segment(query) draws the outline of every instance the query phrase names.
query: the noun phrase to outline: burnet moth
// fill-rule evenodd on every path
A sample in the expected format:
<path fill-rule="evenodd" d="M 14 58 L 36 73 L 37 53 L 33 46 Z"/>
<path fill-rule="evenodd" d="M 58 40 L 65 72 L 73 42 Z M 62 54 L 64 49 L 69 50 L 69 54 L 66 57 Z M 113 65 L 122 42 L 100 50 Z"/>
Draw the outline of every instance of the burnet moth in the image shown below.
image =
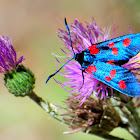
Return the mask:
<path fill-rule="evenodd" d="M 114 39 L 109 40 L 95 44 L 94 44 L 90 46 L 85 50 L 80 53 L 75 54 L 74 50 L 73 50 L 70 32 L 69 27 L 65 17 L 65 25 L 69 34 L 71 46 L 72 50 L 74 54 L 73 58 L 72 58 L 64 64 L 61 68 L 57 70 L 54 74 L 50 75 L 46 81 L 46 84 L 49 80 L 49 79 L 59 72 L 64 66 L 72 60 L 74 59 L 80 63 L 83 79 L 83 85 L 84 83 L 84 77 L 83 73 L 85 72 L 89 74 L 98 80 L 124 94 L 133 97 L 138 97 L 140 94 L 140 86 L 138 81 L 134 74 L 129 70 L 120 66 L 128 62 L 130 58 L 131 58 L 138 54 L 140 50 L 140 33 L 121 36 Z"/>

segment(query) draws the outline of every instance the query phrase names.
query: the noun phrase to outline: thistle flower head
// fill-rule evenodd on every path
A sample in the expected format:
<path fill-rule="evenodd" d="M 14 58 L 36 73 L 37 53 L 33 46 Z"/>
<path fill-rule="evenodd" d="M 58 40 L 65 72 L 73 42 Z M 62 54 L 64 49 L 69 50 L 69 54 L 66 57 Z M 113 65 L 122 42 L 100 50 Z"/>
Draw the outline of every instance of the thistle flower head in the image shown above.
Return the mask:
<path fill-rule="evenodd" d="M 4 73 L 4 77 L 5 85 L 8 89 L 10 93 L 14 94 L 16 96 L 23 96 L 27 95 L 32 92 L 33 87 L 34 89 L 35 78 L 33 73 L 27 68 L 26 68 L 22 65 L 19 64 L 23 61 L 23 56 L 21 56 L 17 61 L 17 55 L 13 47 L 12 42 L 13 41 L 10 41 L 8 37 L 4 37 L 0 36 L 0 73 Z"/>
<path fill-rule="evenodd" d="M 83 78 L 80 64 L 74 60 L 71 60 L 64 68 L 64 72 L 59 72 L 59 74 L 63 76 L 68 80 L 63 83 L 59 82 L 61 81 L 55 81 L 60 84 L 61 84 L 63 88 L 67 91 L 66 87 L 71 87 L 69 88 L 73 89 L 67 92 L 78 94 L 80 91 L 79 95 L 74 98 L 77 99 L 82 99 L 80 103 L 82 103 L 79 105 L 81 105 L 85 102 L 86 98 L 92 94 L 92 93 L 97 96 L 100 100 L 104 99 L 104 103 L 105 101 L 106 96 L 110 96 L 113 97 L 113 89 L 107 85 L 106 85 L 100 81 L 94 78 L 90 75 L 86 73 L 84 73 L 84 85 L 82 85 L 83 83 Z M 71 26 L 71 36 L 72 44 L 75 53 L 79 53 L 86 49 L 93 44 L 97 43 L 111 39 L 115 37 L 114 33 L 118 27 L 114 26 L 112 32 L 110 31 L 104 30 L 98 27 L 94 19 L 91 23 L 86 23 L 86 27 L 85 27 L 75 19 L 74 23 Z M 58 35 L 65 45 L 65 48 L 71 51 L 70 54 L 66 53 L 63 49 L 61 49 L 64 53 L 68 55 L 68 60 L 67 58 L 66 62 L 71 58 L 73 57 L 73 54 L 70 41 L 68 32 L 63 30 L 59 29 Z M 140 69 L 136 67 L 140 64 L 137 61 L 140 57 L 135 57 L 137 58 L 132 58 L 129 62 L 123 65 L 123 67 L 124 67 L 131 70 L 134 74 L 138 75 L 138 72 Z M 57 58 L 56 61 L 62 64 L 64 63 L 59 62 Z M 136 62 L 131 62 L 135 60 L 136 60 Z"/>
<path fill-rule="evenodd" d="M 9 72 L 13 69 L 15 69 L 18 64 L 22 62 L 23 58 L 23 56 L 21 56 L 17 61 L 17 56 L 15 51 L 12 45 L 12 41 L 9 41 L 11 40 L 7 37 L 0 36 L 0 73 L 4 73 Z"/>
<path fill-rule="evenodd" d="M 87 98 L 83 104 L 79 107 L 78 108 L 79 101 L 73 99 L 77 96 L 75 94 L 71 94 L 73 95 L 69 96 L 65 103 L 66 103 L 67 107 L 66 109 L 67 111 L 66 113 L 61 115 L 63 118 L 63 120 L 69 124 L 69 126 L 72 130 L 65 132 L 66 133 L 74 133 L 78 131 L 82 131 L 95 134 L 100 135 L 108 133 L 116 127 L 117 127 L 120 121 L 119 115 L 115 109 L 109 105 L 109 104 L 105 106 L 102 101 L 95 99 L 91 97 L 87 97 Z"/>

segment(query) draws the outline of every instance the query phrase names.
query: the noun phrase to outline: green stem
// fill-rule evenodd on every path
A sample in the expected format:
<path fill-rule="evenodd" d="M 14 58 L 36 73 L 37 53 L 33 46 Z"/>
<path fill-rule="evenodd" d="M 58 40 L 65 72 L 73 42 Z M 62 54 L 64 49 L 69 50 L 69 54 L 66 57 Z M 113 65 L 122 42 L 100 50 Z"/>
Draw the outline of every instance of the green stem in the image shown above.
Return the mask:
<path fill-rule="evenodd" d="M 126 129 L 129 133 L 133 135 L 136 140 L 140 140 L 140 118 L 138 112 L 136 110 L 136 106 L 135 108 L 133 101 L 132 103 L 132 99 L 127 98 L 130 99 L 126 102 L 128 103 L 123 103 L 125 102 L 121 100 L 120 104 L 117 100 L 111 99 L 112 104 L 115 106 L 115 105 L 118 105 L 118 107 L 116 106 L 115 109 L 118 110 L 119 113 L 121 118 L 122 122 L 120 122 L 119 126 Z M 121 99 L 123 99 L 122 97 Z M 123 121 L 124 120 L 126 121 Z"/>
<path fill-rule="evenodd" d="M 138 140 L 140 140 L 140 118 L 138 112 L 137 112 L 135 107 L 132 101 L 131 101 L 127 103 L 126 106 L 127 108 L 131 113 L 133 117 L 133 119 L 132 126 L 131 126 L 134 132 L 130 132 L 132 131 L 129 132 Z"/>
<path fill-rule="evenodd" d="M 63 116 L 62 118 L 59 111 L 61 110 L 60 109 L 59 106 L 56 105 L 52 103 L 46 102 L 41 98 L 38 96 L 32 91 L 28 96 L 34 101 L 46 112 L 50 114 L 53 118 L 57 119 L 57 120 L 69 125 L 69 123 L 63 120 Z M 94 134 L 105 139 L 110 140 L 125 140 L 121 138 L 119 138 L 108 134 L 102 135 L 100 135 Z"/>
<path fill-rule="evenodd" d="M 41 98 L 34 93 L 34 91 L 32 91 L 28 96 L 40 106 L 43 110 L 51 115 L 51 116 L 59 121 L 63 122 L 63 123 L 67 124 L 67 122 L 65 122 L 58 112 L 59 110 L 59 106 L 58 108 L 55 104 L 47 102 L 46 102 Z"/>

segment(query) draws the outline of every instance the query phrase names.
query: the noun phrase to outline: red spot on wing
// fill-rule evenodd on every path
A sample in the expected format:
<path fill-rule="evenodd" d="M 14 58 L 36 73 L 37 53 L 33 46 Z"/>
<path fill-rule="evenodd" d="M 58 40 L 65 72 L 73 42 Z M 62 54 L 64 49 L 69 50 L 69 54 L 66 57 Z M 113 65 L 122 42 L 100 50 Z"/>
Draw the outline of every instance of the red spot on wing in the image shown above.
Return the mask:
<path fill-rule="evenodd" d="M 88 70 L 89 69 L 94 72 L 98 71 L 97 70 L 97 68 L 96 67 L 92 65 L 93 66 L 88 66 Z"/>
<path fill-rule="evenodd" d="M 110 71 L 110 75 L 111 77 L 115 77 L 116 73 L 116 69 L 114 69 Z"/>
<path fill-rule="evenodd" d="M 97 68 L 96 67 L 92 65 L 93 66 L 88 66 L 88 69 L 85 69 L 86 72 L 92 75 L 94 71 L 95 73 L 97 70 Z"/>
<path fill-rule="evenodd" d="M 105 62 L 112 65 L 116 65 L 112 62 L 116 62 L 113 60 L 108 60 L 108 62 Z"/>
<path fill-rule="evenodd" d="M 107 45 L 110 47 L 114 47 L 115 43 L 114 45 L 114 42 L 110 43 Z"/>
<path fill-rule="evenodd" d="M 92 75 L 93 74 L 91 70 L 89 69 L 85 69 L 86 72 Z"/>
<path fill-rule="evenodd" d="M 105 62 L 112 65 L 116 65 L 114 63 L 110 62 Z"/>
<path fill-rule="evenodd" d="M 123 40 L 123 46 L 128 47 L 130 45 L 131 39 L 127 38 Z"/>
<path fill-rule="evenodd" d="M 99 48 L 95 49 L 93 49 L 89 52 L 92 54 L 98 54 L 99 52 Z"/>
<path fill-rule="evenodd" d="M 120 80 L 119 83 L 119 87 L 122 89 L 126 89 L 127 88 L 124 80 Z"/>
<path fill-rule="evenodd" d="M 99 53 L 99 48 L 96 48 L 97 44 L 95 44 L 93 45 L 89 47 L 88 46 L 88 51 L 89 49 L 91 54 L 95 54 Z"/>
<path fill-rule="evenodd" d="M 105 80 L 109 82 L 111 79 L 111 77 L 107 76 L 106 75 Z"/>
<path fill-rule="evenodd" d="M 118 48 L 114 47 L 113 49 L 112 47 L 112 51 L 113 55 L 117 55 L 118 53 Z"/>
<path fill-rule="evenodd" d="M 108 62 L 111 62 L 112 63 L 116 61 L 112 60 L 108 60 Z"/>
<path fill-rule="evenodd" d="M 96 49 L 97 44 L 95 44 L 93 45 L 89 47 L 88 46 L 88 50 Z"/>

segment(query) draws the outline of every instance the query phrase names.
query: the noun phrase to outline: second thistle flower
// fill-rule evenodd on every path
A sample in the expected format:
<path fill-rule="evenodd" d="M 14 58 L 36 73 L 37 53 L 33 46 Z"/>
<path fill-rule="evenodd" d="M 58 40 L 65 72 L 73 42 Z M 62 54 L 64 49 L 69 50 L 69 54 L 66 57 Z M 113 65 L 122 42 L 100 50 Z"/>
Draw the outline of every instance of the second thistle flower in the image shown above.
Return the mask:
<path fill-rule="evenodd" d="M 8 37 L 4 37 L 0 36 L 0 73 L 3 73 L 4 75 L 5 86 L 8 88 L 9 92 L 15 95 L 16 96 L 23 96 L 27 95 L 32 92 L 32 91 L 34 87 L 35 79 L 34 75 L 29 69 L 24 67 L 24 66 L 20 64 L 23 60 L 23 56 L 21 56 L 17 61 L 17 56 L 16 52 L 13 47 L 12 42 Z"/>
<path fill-rule="evenodd" d="M 73 95 L 69 96 L 65 103 L 66 103 L 67 107 L 65 110 L 66 110 L 66 113 L 62 114 L 61 115 L 64 121 L 68 123 L 66 124 L 69 124 L 69 128 L 73 129 L 64 133 L 74 133 L 80 131 L 87 132 L 85 133 L 90 133 L 98 135 L 102 135 L 107 134 L 115 128 L 118 127 L 120 120 L 121 122 L 118 112 L 112 106 L 108 101 L 108 105 L 104 105 L 102 101 L 94 99 L 95 98 L 87 97 L 87 98 L 83 104 L 79 107 L 78 108 L 79 101 L 73 99 L 77 96 L 75 94 L 71 94 Z"/>

